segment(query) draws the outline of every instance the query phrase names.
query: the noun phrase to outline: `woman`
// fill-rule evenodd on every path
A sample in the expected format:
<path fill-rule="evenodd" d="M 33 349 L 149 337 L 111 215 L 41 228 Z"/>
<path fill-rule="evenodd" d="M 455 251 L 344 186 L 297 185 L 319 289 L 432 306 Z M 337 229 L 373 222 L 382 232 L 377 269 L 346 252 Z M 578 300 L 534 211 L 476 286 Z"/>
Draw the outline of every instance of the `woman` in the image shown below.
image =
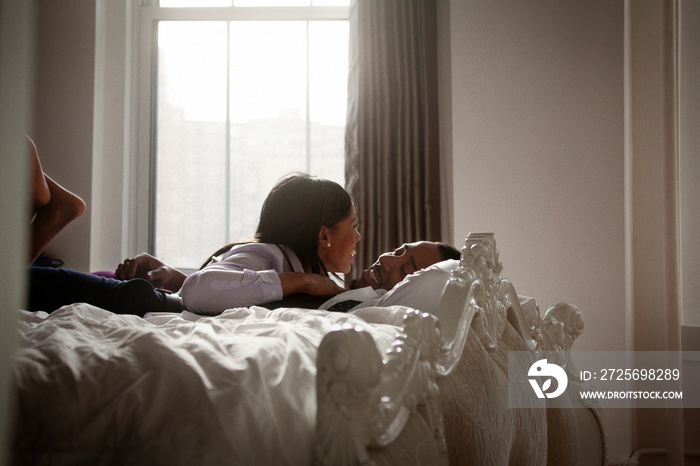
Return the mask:
<path fill-rule="evenodd" d="M 272 189 L 264 203 L 254 242 L 230 245 L 217 252 L 199 271 L 188 277 L 148 256 L 126 261 L 118 267 L 116 277 L 124 281 L 64 270 L 31 270 L 30 310 L 52 311 L 62 305 L 85 301 L 116 313 L 144 314 L 149 311 L 172 310 L 173 296 L 153 288 L 152 284 L 175 291 L 184 281 L 181 291 L 186 308 L 195 312 L 217 313 L 229 308 L 267 303 L 295 293 L 323 296 L 334 295 L 344 290 L 330 278 L 329 273 L 348 273 L 353 260 L 355 245 L 361 238 L 356 228 L 356 214 L 349 194 L 338 183 L 303 174 L 294 174 L 283 179 Z M 157 274 L 169 275 L 160 286 Z M 143 268 L 151 270 L 150 275 L 141 276 Z"/>
<path fill-rule="evenodd" d="M 340 185 L 331 181 L 306 175 L 292 175 L 280 181 L 272 190 L 264 202 L 254 242 L 234 245 L 216 253 L 201 269 L 186 278 L 180 291 L 186 309 L 200 313 L 216 313 L 232 307 L 242 307 L 278 301 L 291 294 L 302 293 L 314 296 L 328 296 L 338 294 L 344 290 L 328 275 L 332 273 L 349 273 L 355 253 L 355 246 L 360 239 L 355 210 L 349 195 Z"/>

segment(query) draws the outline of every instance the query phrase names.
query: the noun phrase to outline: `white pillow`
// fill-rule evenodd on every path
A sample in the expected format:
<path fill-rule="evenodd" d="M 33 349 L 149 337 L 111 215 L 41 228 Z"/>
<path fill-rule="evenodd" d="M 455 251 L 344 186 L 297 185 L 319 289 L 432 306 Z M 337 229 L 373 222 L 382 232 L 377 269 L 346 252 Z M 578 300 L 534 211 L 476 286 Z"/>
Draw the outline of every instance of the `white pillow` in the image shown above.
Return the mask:
<path fill-rule="evenodd" d="M 367 302 L 354 308 L 353 311 L 370 306 L 392 306 L 397 305 L 410 307 L 425 312 L 436 314 L 445 286 L 452 271 L 456 269 L 459 264 L 458 260 L 450 259 L 432 265 L 408 276 L 376 301 L 372 302 Z"/>

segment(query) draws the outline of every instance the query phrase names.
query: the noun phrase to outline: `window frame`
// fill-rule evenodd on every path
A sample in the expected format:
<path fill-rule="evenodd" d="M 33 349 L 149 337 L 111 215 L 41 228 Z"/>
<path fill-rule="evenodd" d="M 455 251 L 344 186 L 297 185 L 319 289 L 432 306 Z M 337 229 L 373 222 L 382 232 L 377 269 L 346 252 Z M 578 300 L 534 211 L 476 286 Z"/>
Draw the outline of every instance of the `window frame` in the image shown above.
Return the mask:
<path fill-rule="evenodd" d="M 155 168 L 157 129 L 158 23 L 162 21 L 329 21 L 335 20 L 348 21 L 350 7 L 342 6 L 242 7 L 244 6 L 177 8 L 149 5 L 149 0 L 145 0 L 134 13 L 134 22 L 137 26 L 134 48 L 136 73 L 134 97 L 136 101 L 133 107 L 136 116 L 135 131 L 134 157 L 126 164 L 130 167 L 130 182 L 126 182 L 129 240 L 128 255 L 142 251 L 146 251 L 152 254 L 155 250 L 155 194 L 156 172 Z"/>

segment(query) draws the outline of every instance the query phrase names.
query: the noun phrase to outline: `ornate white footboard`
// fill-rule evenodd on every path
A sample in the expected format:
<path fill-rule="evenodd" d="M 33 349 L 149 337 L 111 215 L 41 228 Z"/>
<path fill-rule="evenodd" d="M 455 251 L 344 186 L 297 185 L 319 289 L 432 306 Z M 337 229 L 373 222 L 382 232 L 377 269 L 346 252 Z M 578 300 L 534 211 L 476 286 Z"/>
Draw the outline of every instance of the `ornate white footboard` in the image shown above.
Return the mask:
<path fill-rule="evenodd" d="M 393 345 L 382 354 L 368 332 L 360 328 L 340 328 L 327 334 L 318 350 L 317 369 L 317 394 L 318 404 L 315 448 L 317 463 L 337 465 L 369 462 L 371 448 L 388 446 L 400 435 L 412 412 L 421 415 L 431 438 L 422 440 L 420 447 L 423 461 L 432 464 L 448 464 L 448 456 L 443 427 L 443 418 L 437 379 L 449 376 L 459 364 L 468 337 L 477 339 L 489 353 L 497 350 L 508 321 L 513 326 L 529 350 L 568 350 L 583 328 L 582 314 L 573 306 L 562 304 L 551 308 L 542 320 L 538 314 L 527 316 L 520 307 L 519 300 L 511 283 L 502 277 L 502 268 L 493 233 L 476 233 L 466 239 L 459 265 L 446 283 L 436 316 L 405 307 L 401 328 Z M 407 458 L 415 458 L 416 452 L 408 452 Z"/>
<path fill-rule="evenodd" d="M 438 393 L 435 381 L 438 375 L 441 344 L 440 331 L 435 316 L 406 308 L 403 331 L 398 334 L 393 346 L 381 355 L 370 334 L 360 328 L 343 328 L 329 333 L 319 347 L 317 366 L 317 391 L 318 403 L 316 445 L 317 458 L 321 464 L 341 465 L 362 463 L 369 460 L 368 447 L 384 447 L 394 441 L 403 429 L 410 415 L 419 406 L 430 406 Z M 436 432 L 435 442 L 437 459 L 442 462 L 443 439 L 439 436 L 441 419 L 435 408 L 426 415 L 432 432 Z"/>

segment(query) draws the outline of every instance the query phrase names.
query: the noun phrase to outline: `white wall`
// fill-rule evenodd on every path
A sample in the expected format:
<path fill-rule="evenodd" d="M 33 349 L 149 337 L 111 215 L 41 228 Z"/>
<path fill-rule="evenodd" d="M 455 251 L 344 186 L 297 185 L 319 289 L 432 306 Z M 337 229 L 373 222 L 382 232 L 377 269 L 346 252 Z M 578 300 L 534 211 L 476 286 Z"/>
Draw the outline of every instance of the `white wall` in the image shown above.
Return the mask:
<path fill-rule="evenodd" d="M 516 0 L 493 3 L 452 1 L 452 65 L 454 224 L 455 237 L 461 241 L 470 231 L 494 231 L 504 264 L 504 274 L 513 281 L 519 293 L 535 296 L 544 308 L 563 300 L 579 306 L 585 314 L 587 328 L 577 345 L 578 349 L 624 349 L 625 324 L 624 203 L 623 2 L 534 1 L 526 2 Z"/>
<path fill-rule="evenodd" d="M 130 147 L 131 125 L 125 116 L 130 110 L 125 93 L 129 91 L 131 69 L 126 56 L 134 26 L 129 18 L 134 1 L 114 2 L 106 0 L 73 0 L 69 2 L 39 0 L 37 12 L 37 66 L 36 109 L 34 135 L 45 170 L 57 181 L 81 196 L 87 203 L 87 213 L 67 227 L 46 249 L 46 254 L 63 260 L 67 268 L 84 271 L 113 269 L 124 257 L 129 234 L 124 231 L 124 203 L 129 201 L 127 192 L 130 181 L 125 176 L 125 153 Z"/>
<path fill-rule="evenodd" d="M 452 0 L 450 4 L 451 68 L 451 117 L 455 239 L 460 242 L 471 231 L 494 231 L 504 266 L 504 275 L 512 281 L 519 293 L 536 297 L 543 311 L 562 300 L 578 306 L 585 315 L 586 329 L 574 347 L 579 350 L 625 350 L 627 341 L 625 270 L 624 9 L 623 1 L 503 0 L 496 2 Z M 627 457 L 628 436 L 626 414 L 613 412 L 608 417 L 612 457 Z"/>
<path fill-rule="evenodd" d="M 90 229 L 90 270 L 113 270 L 121 260 L 140 251 L 124 252 L 132 237 L 125 227 L 126 210 L 130 200 L 129 194 L 136 189 L 130 178 L 126 163 L 126 154 L 136 143 L 131 139 L 133 118 L 128 118 L 132 108 L 129 100 L 132 68 L 127 52 L 131 46 L 131 34 L 136 26 L 130 19 L 131 7 L 137 2 L 130 0 L 116 2 L 108 0 L 96 0 L 95 5 L 95 22 L 94 115 L 92 193 L 92 215 Z"/>
<path fill-rule="evenodd" d="M 57 182 L 82 197 L 87 205 L 86 213 L 63 230 L 46 249 L 46 254 L 63 260 L 67 268 L 89 272 L 90 236 L 90 224 L 92 209 L 92 175 L 95 48 L 95 0 L 72 0 L 68 2 L 58 2 L 51 0 L 41 0 L 37 2 L 36 29 L 38 34 L 36 44 L 36 98 L 34 118 L 34 129 L 29 134 L 35 139 L 44 170 Z"/>

